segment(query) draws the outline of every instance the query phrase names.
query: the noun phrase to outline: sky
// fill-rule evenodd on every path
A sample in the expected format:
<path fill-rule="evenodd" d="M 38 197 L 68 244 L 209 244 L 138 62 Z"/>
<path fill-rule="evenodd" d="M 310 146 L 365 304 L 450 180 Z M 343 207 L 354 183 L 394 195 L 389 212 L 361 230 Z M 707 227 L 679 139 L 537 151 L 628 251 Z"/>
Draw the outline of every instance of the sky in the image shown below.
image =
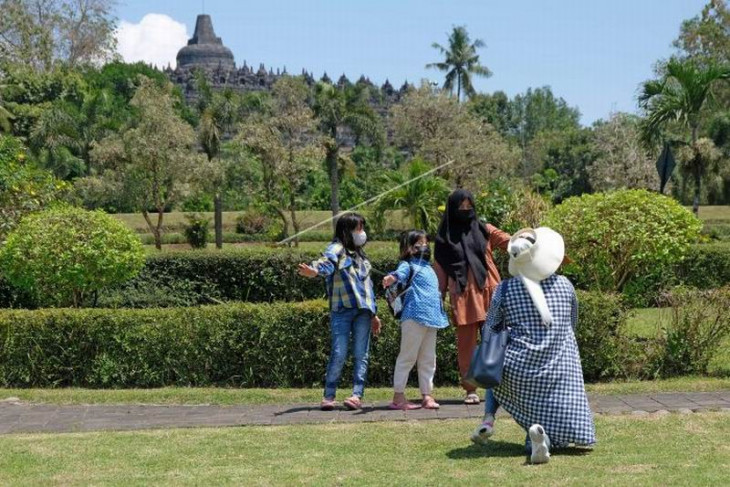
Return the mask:
<path fill-rule="evenodd" d="M 255 2 L 226 0 L 122 0 L 118 8 L 118 49 L 125 61 L 146 61 L 160 66 L 175 65 L 175 55 L 193 33 L 196 17 L 200 12 L 211 15 L 216 33 L 233 52 L 238 67 L 245 62 L 257 68 L 260 63 L 298 75 L 304 67 L 318 78 L 325 72 L 335 80 L 344 72 L 353 82 L 363 74 L 379 85 L 387 79 L 397 88 L 406 80 L 415 84 L 423 80 L 443 82 L 440 71 L 425 69 L 425 64 L 442 60 L 431 43 L 447 44 L 448 33 L 455 25 L 465 25 L 472 39 L 481 38 L 487 46 L 479 51 L 481 62 L 495 74 L 473 81 L 477 91 L 490 93 L 501 89 L 511 97 L 531 87 L 550 86 L 555 94 L 581 110 L 581 122 L 586 126 L 617 111 L 636 112 L 636 97 L 640 83 L 653 77 L 654 63 L 676 52 L 671 43 L 676 38 L 682 21 L 700 14 L 706 0 L 491 0 L 471 1 L 449 0 L 273 0 Z"/>

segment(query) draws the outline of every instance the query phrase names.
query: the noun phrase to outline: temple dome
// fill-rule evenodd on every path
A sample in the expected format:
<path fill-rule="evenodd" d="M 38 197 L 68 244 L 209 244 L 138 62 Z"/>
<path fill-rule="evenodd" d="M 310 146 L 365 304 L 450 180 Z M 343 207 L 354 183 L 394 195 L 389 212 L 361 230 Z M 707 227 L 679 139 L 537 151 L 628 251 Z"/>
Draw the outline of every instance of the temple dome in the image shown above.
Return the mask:
<path fill-rule="evenodd" d="M 235 69 L 235 64 L 234 57 L 230 49 L 224 46 L 220 37 L 216 37 L 213 27 L 210 15 L 198 15 L 196 22 L 195 31 L 193 37 L 188 41 L 188 45 L 179 50 L 177 57 L 177 66 L 183 68 L 190 68 L 199 67 L 215 69 L 219 67 L 223 69 Z"/>

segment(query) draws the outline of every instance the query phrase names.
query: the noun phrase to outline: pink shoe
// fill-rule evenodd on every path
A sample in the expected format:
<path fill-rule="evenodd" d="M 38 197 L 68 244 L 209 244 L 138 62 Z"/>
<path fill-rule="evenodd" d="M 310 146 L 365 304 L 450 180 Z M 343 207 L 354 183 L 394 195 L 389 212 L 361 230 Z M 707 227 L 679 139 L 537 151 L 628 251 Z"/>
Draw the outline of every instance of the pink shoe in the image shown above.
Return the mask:
<path fill-rule="evenodd" d="M 351 396 L 350 398 L 346 399 L 343 403 L 345 407 L 349 410 L 358 410 L 362 408 L 362 406 L 360 398 L 356 396 Z"/>
<path fill-rule="evenodd" d="M 334 399 L 324 398 L 323 399 L 320 404 L 320 410 L 325 411 L 331 411 L 335 409 L 336 403 Z"/>

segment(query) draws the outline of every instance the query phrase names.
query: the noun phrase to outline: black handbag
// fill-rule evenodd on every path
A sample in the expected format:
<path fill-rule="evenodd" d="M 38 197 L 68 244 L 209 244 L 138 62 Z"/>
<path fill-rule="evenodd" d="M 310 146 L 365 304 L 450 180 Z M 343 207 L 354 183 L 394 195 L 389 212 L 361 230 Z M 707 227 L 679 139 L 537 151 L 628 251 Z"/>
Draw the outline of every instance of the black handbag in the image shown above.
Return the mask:
<path fill-rule="evenodd" d="M 485 324 L 482 331 L 480 344 L 477 347 L 472 357 L 470 366 L 464 380 L 477 386 L 483 387 L 488 389 L 496 386 L 501 383 L 506 351 L 509 339 L 509 330 L 503 325 L 500 331 L 494 331 Z"/>

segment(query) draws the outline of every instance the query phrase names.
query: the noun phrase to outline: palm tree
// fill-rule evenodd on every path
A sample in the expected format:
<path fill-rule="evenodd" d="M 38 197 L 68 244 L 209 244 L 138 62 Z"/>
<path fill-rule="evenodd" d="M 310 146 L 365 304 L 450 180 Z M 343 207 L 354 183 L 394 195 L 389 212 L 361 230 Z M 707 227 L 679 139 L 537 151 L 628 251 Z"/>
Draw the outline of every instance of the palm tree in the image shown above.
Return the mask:
<path fill-rule="evenodd" d="M 237 119 L 238 105 L 235 93 L 228 89 L 218 93 L 213 93 L 209 90 L 205 91 L 207 81 L 201 82 L 199 79 L 199 84 L 202 88 L 203 96 L 199 99 L 200 119 L 198 129 L 198 138 L 204 152 L 210 162 L 219 157 L 223 139 L 230 131 Z M 223 169 L 218 167 L 216 181 L 211 181 L 214 191 L 214 223 L 216 247 L 220 249 L 223 243 L 222 220 L 222 197 L 221 192 Z"/>
<path fill-rule="evenodd" d="M 647 116 L 642 124 L 642 136 L 647 143 L 655 142 L 662 132 L 673 126 L 690 132 L 689 144 L 694 155 L 689 165 L 695 180 L 695 193 L 693 203 L 693 211 L 697 216 L 699 207 L 701 180 L 706 168 L 706 164 L 697 145 L 701 116 L 705 107 L 713 98 L 713 87 L 722 80 L 730 80 L 730 66 L 717 64 L 712 62 L 701 64 L 691 59 L 682 60 L 673 58 L 667 62 L 662 78 L 645 82 L 642 87 L 639 97 L 640 106 L 645 110 Z"/>
<path fill-rule="evenodd" d="M 485 47 L 485 43 L 479 39 L 470 44 L 470 38 L 464 26 L 455 26 L 448 38 L 448 49 L 437 43 L 433 43 L 432 47 L 440 51 L 446 58 L 441 62 L 427 64 L 425 68 L 434 68 L 447 73 L 444 84 L 443 89 L 453 93 L 455 86 L 457 91 L 457 99 L 461 100 L 462 90 L 469 98 L 475 94 L 475 90 L 472 84 L 472 75 L 488 77 L 492 74 L 488 68 L 479 64 L 479 56 L 476 52 L 478 48 Z"/>
<path fill-rule="evenodd" d="M 379 115 L 368 105 L 368 93 L 363 86 L 356 84 L 340 88 L 327 83 L 321 82 L 315 86 L 314 109 L 320 130 L 327 138 L 325 145 L 325 157 L 331 186 L 330 201 L 333 218 L 339 213 L 339 187 L 340 149 L 347 141 L 347 137 L 354 137 L 356 143 L 365 138 L 380 151 L 384 143 L 384 137 Z"/>
<path fill-rule="evenodd" d="M 395 187 L 403 183 L 403 186 L 383 196 L 378 202 L 375 210 L 376 218 L 382 218 L 386 210 L 397 209 L 403 209 L 405 213 L 410 219 L 412 227 L 422 229 L 430 233 L 436 230 L 439 222 L 439 214 L 438 207 L 447 197 L 449 190 L 446 180 L 432 174 L 423 176 L 432 168 L 421 159 L 414 159 L 404 171 L 393 171 L 385 176 L 389 187 Z"/>

